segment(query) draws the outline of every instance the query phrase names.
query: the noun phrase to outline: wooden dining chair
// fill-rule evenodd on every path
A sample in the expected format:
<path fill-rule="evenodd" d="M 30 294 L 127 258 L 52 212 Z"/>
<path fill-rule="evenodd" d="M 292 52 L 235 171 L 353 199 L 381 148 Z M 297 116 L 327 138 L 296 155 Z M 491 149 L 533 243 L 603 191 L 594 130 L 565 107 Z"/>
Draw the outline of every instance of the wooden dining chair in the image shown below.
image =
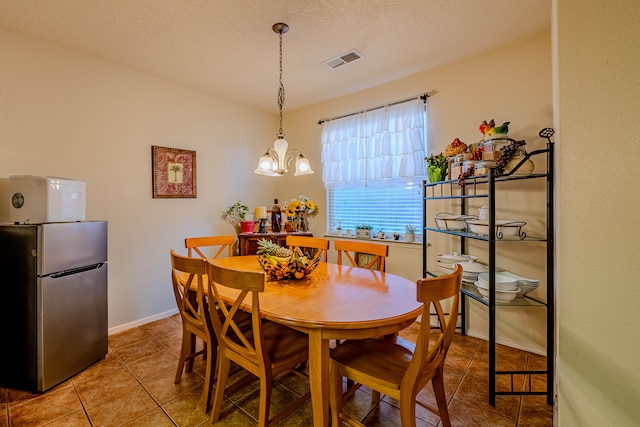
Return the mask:
<path fill-rule="evenodd" d="M 310 398 L 310 392 L 292 402 L 273 418 L 269 420 L 272 380 L 284 372 L 290 371 L 302 375 L 294 368 L 308 361 L 308 335 L 274 322 L 263 320 L 260 312 L 259 295 L 265 289 L 265 276 L 263 272 L 254 272 L 231 270 L 216 266 L 208 260 L 207 267 L 209 297 L 216 301 L 221 307 L 222 317 L 211 316 L 218 343 L 218 367 L 216 387 L 211 417 L 212 422 L 218 421 L 230 367 L 232 361 L 259 378 L 260 383 L 259 388 L 260 392 L 258 426 L 276 425 Z M 233 317 L 241 308 L 246 297 L 251 304 L 251 330 L 243 331 Z M 226 287 L 238 291 L 232 303 L 225 305 L 221 293 Z"/>
<path fill-rule="evenodd" d="M 233 247 L 237 238 L 233 235 L 224 235 L 220 236 L 193 237 L 185 239 L 185 248 L 187 248 L 189 257 L 195 256 L 194 253 L 205 259 L 215 259 L 221 256 L 226 252 L 228 256 L 233 256 Z M 216 247 L 219 247 L 213 256 L 207 256 L 204 248 L 212 248 L 214 251 Z"/>
<path fill-rule="evenodd" d="M 193 257 L 205 260 L 209 258 L 217 258 L 224 255 L 231 256 L 236 237 L 231 235 L 217 236 L 195 237 L 185 239 L 185 247 L 187 250 L 188 257 Z M 181 354 L 186 355 L 180 357 L 175 378 L 175 384 L 180 383 L 183 370 L 188 373 L 192 371 L 195 358 L 201 355 L 206 360 L 208 356 L 208 341 L 203 341 L 203 350 L 197 350 L 197 345 L 196 338 L 201 335 L 191 332 L 190 327 L 184 327 L 185 323 L 183 320 L 183 336 Z M 191 292 L 187 287 L 185 296 L 189 297 L 195 305 L 195 295 L 187 295 Z M 215 354 L 212 354 L 213 362 L 215 362 Z M 217 251 L 211 256 L 214 251 Z"/>
<path fill-rule="evenodd" d="M 462 276 L 462 267 L 457 265 L 453 273 L 445 276 L 417 280 L 417 300 L 423 303 L 420 331 L 415 345 L 399 337 L 393 339 L 347 340 L 331 351 L 330 373 L 331 377 L 330 401 L 332 418 L 332 425 L 339 426 L 342 421 L 351 425 L 363 425 L 342 413 L 343 397 L 342 377 L 346 377 L 399 401 L 402 426 L 415 426 L 415 404 L 417 403 L 440 417 L 444 427 L 451 425 L 448 412 L 443 377 L 445 359 L 456 328 Z M 416 400 L 416 395 L 431 380 L 438 409 Z M 435 309 L 439 325 L 436 336 L 430 336 L 431 326 L 429 321 L 431 304 Z M 447 314 L 442 310 L 441 301 L 454 297 Z"/>
<path fill-rule="evenodd" d="M 173 291 L 181 318 L 183 327 L 182 342 L 177 372 L 174 379 L 175 383 L 180 383 L 183 370 L 186 364 L 186 371 L 191 372 L 194 358 L 206 352 L 207 347 L 211 349 L 209 358 L 215 361 L 217 344 L 214 331 L 210 321 L 205 296 L 206 277 L 204 278 L 206 266 L 206 261 L 200 258 L 186 257 L 179 255 L 172 249 L 170 253 L 171 257 Z M 206 412 L 210 409 L 212 393 L 211 389 L 212 381 L 212 363 L 207 363 L 205 375 L 205 389 L 206 396 L 205 407 Z M 195 351 L 195 336 L 201 338 L 205 346 L 201 351 Z M 194 287 L 197 291 L 193 291 Z"/>
<path fill-rule="evenodd" d="M 352 266 L 361 267 L 385 272 L 385 260 L 388 255 L 389 246 L 385 244 L 372 242 L 353 240 L 335 240 L 334 245 L 337 252 L 337 265 L 343 265 L 343 256 L 349 261 Z"/>
<path fill-rule="evenodd" d="M 286 244 L 291 251 L 296 250 L 300 256 L 304 255 L 308 256 L 313 253 L 313 252 L 308 249 L 316 250 L 312 258 L 314 260 L 318 258 L 323 262 L 327 262 L 327 256 L 330 245 L 330 241 L 328 239 L 305 236 L 287 235 L 286 240 Z"/>

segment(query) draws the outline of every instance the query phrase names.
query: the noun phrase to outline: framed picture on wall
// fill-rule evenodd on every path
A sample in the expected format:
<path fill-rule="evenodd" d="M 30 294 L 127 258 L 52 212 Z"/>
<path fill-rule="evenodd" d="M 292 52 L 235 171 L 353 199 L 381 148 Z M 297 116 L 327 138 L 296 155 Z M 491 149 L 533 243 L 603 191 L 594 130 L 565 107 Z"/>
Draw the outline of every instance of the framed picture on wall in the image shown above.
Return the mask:
<path fill-rule="evenodd" d="M 196 151 L 156 146 L 152 146 L 152 184 L 153 198 L 197 198 L 196 175 Z"/>

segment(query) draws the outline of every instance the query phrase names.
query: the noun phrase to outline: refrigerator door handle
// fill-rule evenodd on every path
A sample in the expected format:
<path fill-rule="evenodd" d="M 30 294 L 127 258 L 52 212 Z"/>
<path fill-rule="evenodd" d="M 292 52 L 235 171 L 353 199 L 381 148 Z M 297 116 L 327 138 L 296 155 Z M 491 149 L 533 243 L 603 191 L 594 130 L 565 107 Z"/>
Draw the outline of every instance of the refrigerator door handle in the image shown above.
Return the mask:
<path fill-rule="evenodd" d="M 54 273 L 44 277 L 58 278 L 67 276 L 79 273 L 96 269 L 100 268 L 106 263 L 103 262 L 91 265 L 77 268 L 63 271 Z"/>

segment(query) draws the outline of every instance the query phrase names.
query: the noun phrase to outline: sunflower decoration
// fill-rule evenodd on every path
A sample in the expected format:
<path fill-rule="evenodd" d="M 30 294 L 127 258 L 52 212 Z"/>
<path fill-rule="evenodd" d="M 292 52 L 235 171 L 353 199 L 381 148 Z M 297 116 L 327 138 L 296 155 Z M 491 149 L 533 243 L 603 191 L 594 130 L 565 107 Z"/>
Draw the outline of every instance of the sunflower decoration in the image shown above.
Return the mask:
<path fill-rule="evenodd" d="M 304 195 L 300 195 L 299 197 L 290 200 L 286 202 L 284 206 L 284 210 L 285 214 L 290 221 L 293 221 L 301 216 L 308 215 L 314 215 L 317 211 L 317 205 L 311 200 Z"/>
<path fill-rule="evenodd" d="M 312 216 L 317 213 L 317 205 L 312 200 L 301 194 L 299 197 L 287 201 L 284 206 L 284 213 L 286 216 L 288 221 L 286 226 L 288 231 L 309 231 L 309 225 L 306 217 L 310 215 Z"/>

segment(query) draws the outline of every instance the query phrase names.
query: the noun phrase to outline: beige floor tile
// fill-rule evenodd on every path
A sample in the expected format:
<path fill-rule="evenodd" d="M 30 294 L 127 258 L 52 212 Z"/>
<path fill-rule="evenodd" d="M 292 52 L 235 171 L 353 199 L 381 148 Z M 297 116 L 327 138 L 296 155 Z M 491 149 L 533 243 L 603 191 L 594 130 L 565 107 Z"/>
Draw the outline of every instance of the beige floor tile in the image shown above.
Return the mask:
<path fill-rule="evenodd" d="M 12 426 L 32 426 L 41 425 L 58 419 L 75 411 L 82 410 L 82 405 L 76 391 L 71 387 L 65 387 L 65 388 L 49 392 L 21 404 L 10 407 L 11 423 Z"/>
<path fill-rule="evenodd" d="M 165 413 L 159 408 L 157 408 L 123 425 L 123 427 L 174 427 L 175 425 Z"/>
<path fill-rule="evenodd" d="M 121 425 L 134 420 L 144 414 L 157 407 L 155 402 L 143 388 L 139 384 L 135 386 L 104 399 L 94 404 L 86 406 L 86 410 L 94 427 L 99 427 L 106 426 L 108 427 Z"/>
<path fill-rule="evenodd" d="M 83 381 L 76 382 L 76 389 L 84 405 L 88 406 L 121 392 L 134 386 L 138 385 L 138 382 L 130 371 L 124 366 L 105 372 L 100 376 L 95 376 Z"/>
<path fill-rule="evenodd" d="M 180 395 L 174 399 L 162 405 L 162 409 L 166 412 L 175 424 L 181 427 L 194 426 L 198 426 L 209 420 L 209 416 L 204 412 L 204 403 L 202 390 L 198 389 L 193 389 Z"/>
<path fill-rule="evenodd" d="M 144 330 L 140 328 L 133 328 L 128 330 L 109 336 L 108 340 L 110 349 L 117 349 L 149 338 L 149 334 Z"/>
<path fill-rule="evenodd" d="M 147 338 L 139 341 L 116 349 L 115 352 L 120 359 L 126 364 L 139 360 L 146 357 L 158 354 L 166 349 L 154 339 L 150 336 Z"/>
<path fill-rule="evenodd" d="M 162 351 L 157 354 L 151 355 L 147 357 L 128 363 L 127 366 L 138 380 L 142 382 L 155 377 L 168 371 L 171 371 L 174 375 L 178 364 L 178 358 L 170 354 L 166 351 Z"/>
<path fill-rule="evenodd" d="M 45 424 L 46 427 L 91 427 L 91 424 L 84 410 L 78 410 L 56 420 L 50 423 Z"/>
<path fill-rule="evenodd" d="M 194 373 L 187 374 L 183 374 L 180 383 L 176 384 L 174 382 L 175 371 L 167 371 L 160 375 L 142 383 L 143 387 L 148 391 L 155 401 L 162 405 L 188 391 L 195 390 L 201 394 L 204 390 L 204 380 L 198 375 Z"/>

